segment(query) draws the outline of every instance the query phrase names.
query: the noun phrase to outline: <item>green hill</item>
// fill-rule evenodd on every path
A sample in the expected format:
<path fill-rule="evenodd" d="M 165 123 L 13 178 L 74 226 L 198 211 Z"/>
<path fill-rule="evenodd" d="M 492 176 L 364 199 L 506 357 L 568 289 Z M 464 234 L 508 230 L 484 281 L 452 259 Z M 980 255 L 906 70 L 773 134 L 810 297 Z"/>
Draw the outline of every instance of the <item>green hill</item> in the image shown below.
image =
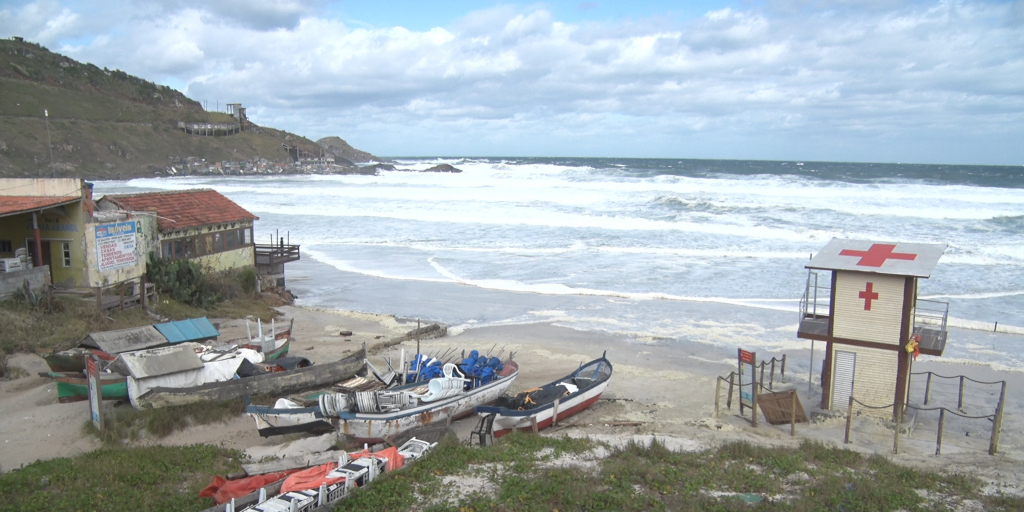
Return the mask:
<path fill-rule="evenodd" d="M 118 70 L 108 70 L 54 53 L 35 43 L 0 39 L 0 177 L 66 176 L 97 178 L 127 178 L 162 174 L 172 159 L 194 157 L 211 162 L 248 160 L 258 157 L 274 162 L 292 162 L 282 143 L 298 147 L 309 153 L 319 153 L 321 149 L 315 142 L 297 135 L 261 126 L 257 131 L 215 137 L 190 135 L 179 128 L 178 123 L 237 123 L 233 117 L 225 113 L 206 112 L 199 103 L 168 87 L 153 83 Z M 50 141 L 48 145 L 47 121 Z"/>

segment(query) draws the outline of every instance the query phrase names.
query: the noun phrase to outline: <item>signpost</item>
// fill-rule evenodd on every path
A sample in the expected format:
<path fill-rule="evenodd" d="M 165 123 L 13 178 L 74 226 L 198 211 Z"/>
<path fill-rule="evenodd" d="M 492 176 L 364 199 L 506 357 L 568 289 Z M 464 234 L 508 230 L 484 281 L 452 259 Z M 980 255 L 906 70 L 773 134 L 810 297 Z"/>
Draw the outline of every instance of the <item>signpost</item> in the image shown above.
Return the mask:
<path fill-rule="evenodd" d="M 99 375 L 95 357 L 91 357 L 87 359 L 87 374 L 88 390 L 91 418 L 93 424 L 99 431 L 103 431 L 103 420 L 101 412 L 102 391 L 101 391 Z"/>
<path fill-rule="evenodd" d="M 137 263 L 136 248 L 136 223 L 131 221 L 96 226 L 95 230 L 98 270 L 102 272 L 133 265 Z"/>
<path fill-rule="evenodd" d="M 744 410 L 744 406 L 750 408 L 752 412 L 751 422 L 753 426 L 757 427 L 757 382 L 755 370 L 756 366 L 756 353 L 738 349 L 738 359 L 740 399 L 740 414 L 742 417 Z"/>

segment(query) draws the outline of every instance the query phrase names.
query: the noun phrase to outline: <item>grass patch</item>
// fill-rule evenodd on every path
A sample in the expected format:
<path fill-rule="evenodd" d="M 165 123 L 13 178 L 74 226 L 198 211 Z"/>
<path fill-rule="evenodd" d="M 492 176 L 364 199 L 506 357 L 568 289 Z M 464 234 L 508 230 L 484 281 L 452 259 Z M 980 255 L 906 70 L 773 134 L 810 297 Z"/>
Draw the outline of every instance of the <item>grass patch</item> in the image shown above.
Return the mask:
<path fill-rule="evenodd" d="M 198 498 L 198 492 L 210 483 L 214 475 L 239 471 L 242 455 L 237 451 L 206 445 L 193 445 L 184 447 L 155 447 L 133 448 L 108 447 L 75 457 L 39 462 L 0 476 L 0 501 L 6 511 L 89 510 L 120 511 L 177 511 L 202 510 L 212 504 L 208 498 Z"/>
<path fill-rule="evenodd" d="M 245 405 L 241 399 L 233 399 L 220 402 L 188 404 L 183 406 L 138 410 L 130 407 L 108 408 L 104 413 L 104 430 L 100 432 L 96 430 L 91 421 L 87 421 L 82 425 L 83 432 L 98 436 L 106 444 L 122 444 L 138 440 L 146 435 L 161 438 L 194 425 L 202 425 L 226 421 L 245 412 Z"/>
<path fill-rule="evenodd" d="M 141 309 L 132 309 L 104 314 L 98 311 L 93 300 L 54 296 L 47 307 L 34 306 L 22 298 L 16 298 L 0 303 L 0 325 L 5 326 L 0 331 L 0 351 L 7 353 L 70 348 L 87 335 L 92 332 L 129 328 L 152 324 L 153 320 Z"/>
<path fill-rule="evenodd" d="M 881 456 L 863 456 L 858 453 L 807 441 L 797 448 L 769 448 L 742 442 L 726 444 L 715 450 L 692 453 L 673 452 L 657 442 L 649 446 L 630 444 L 596 463 L 596 467 L 553 467 L 542 463 L 565 454 L 581 454 L 598 446 L 586 440 L 548 438 L 516 433 L 486 448 L 471 448 L 448 441 L 410 468 L 388 475 L 336 506 L 335 510 L 379 511 L 414 509 L 429 511 L 454 510 L 480 512 L 551 510 L 595 510 L 644 511 L 649 510 L 706 511 L 792 510 L 796 511 L 957 510 L 965 500 L 977 500 L 988 510 L 1024 510 L 1024 500 L 1003 496 L 981 496 L 979 481 L 962 475 L 945 475 L 902 467 Z M 481 477 L 489 484 L 483 489 L 461 495 L 452 494 L 452 483 Z M 915 491 L 923 491 L 938 498 L 930 501 Z"/>

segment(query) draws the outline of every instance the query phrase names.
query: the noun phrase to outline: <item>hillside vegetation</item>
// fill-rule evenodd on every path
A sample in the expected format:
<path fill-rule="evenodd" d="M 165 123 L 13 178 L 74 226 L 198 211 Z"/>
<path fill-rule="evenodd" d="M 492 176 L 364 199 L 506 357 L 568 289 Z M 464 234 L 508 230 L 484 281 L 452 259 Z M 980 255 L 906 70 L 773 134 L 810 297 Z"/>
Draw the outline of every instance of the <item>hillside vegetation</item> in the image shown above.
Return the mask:
<path fill-rule="evenodd" d="M 225 113 L 206 112 L 200 104 L 175 90 L 125 73 L 79 62 L 30 42 L 0 40 L 0 177 L 55 176 L 59 177 L 122 178 L 162 175 L 171 158 L 198 157 L 210 162 L 246 160 L 261 158 L 274 162 L 291 162 L 282 143 L 300 147 L 309 152 L 319 152 L 316 142 L 297 135 L 264 127 L 258 133 L 244 132 L 228 136 L 210 137 L 188 135 L 178 128 L 177 122 L 233 122 L 233 118 Z M 49 124 L 50 145 L 47 141 L 47 120 Z M 50 114 L 48 120 L 44 118 L 44 109 Z"/>

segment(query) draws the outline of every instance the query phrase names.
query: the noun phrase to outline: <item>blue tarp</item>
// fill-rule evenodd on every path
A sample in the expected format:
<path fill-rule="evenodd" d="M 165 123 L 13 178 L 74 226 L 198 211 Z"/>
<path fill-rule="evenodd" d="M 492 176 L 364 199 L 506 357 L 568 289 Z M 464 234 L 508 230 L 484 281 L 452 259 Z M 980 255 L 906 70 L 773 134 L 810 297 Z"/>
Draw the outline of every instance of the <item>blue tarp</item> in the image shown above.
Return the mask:
<path fill-rule="evenodd" d="M 172 344 L 193 341 L 201 341 L 219 337 L 219 332 L 210 322 L 206 317 L 185 320 L 156 324 L 153 326 Z"/>

